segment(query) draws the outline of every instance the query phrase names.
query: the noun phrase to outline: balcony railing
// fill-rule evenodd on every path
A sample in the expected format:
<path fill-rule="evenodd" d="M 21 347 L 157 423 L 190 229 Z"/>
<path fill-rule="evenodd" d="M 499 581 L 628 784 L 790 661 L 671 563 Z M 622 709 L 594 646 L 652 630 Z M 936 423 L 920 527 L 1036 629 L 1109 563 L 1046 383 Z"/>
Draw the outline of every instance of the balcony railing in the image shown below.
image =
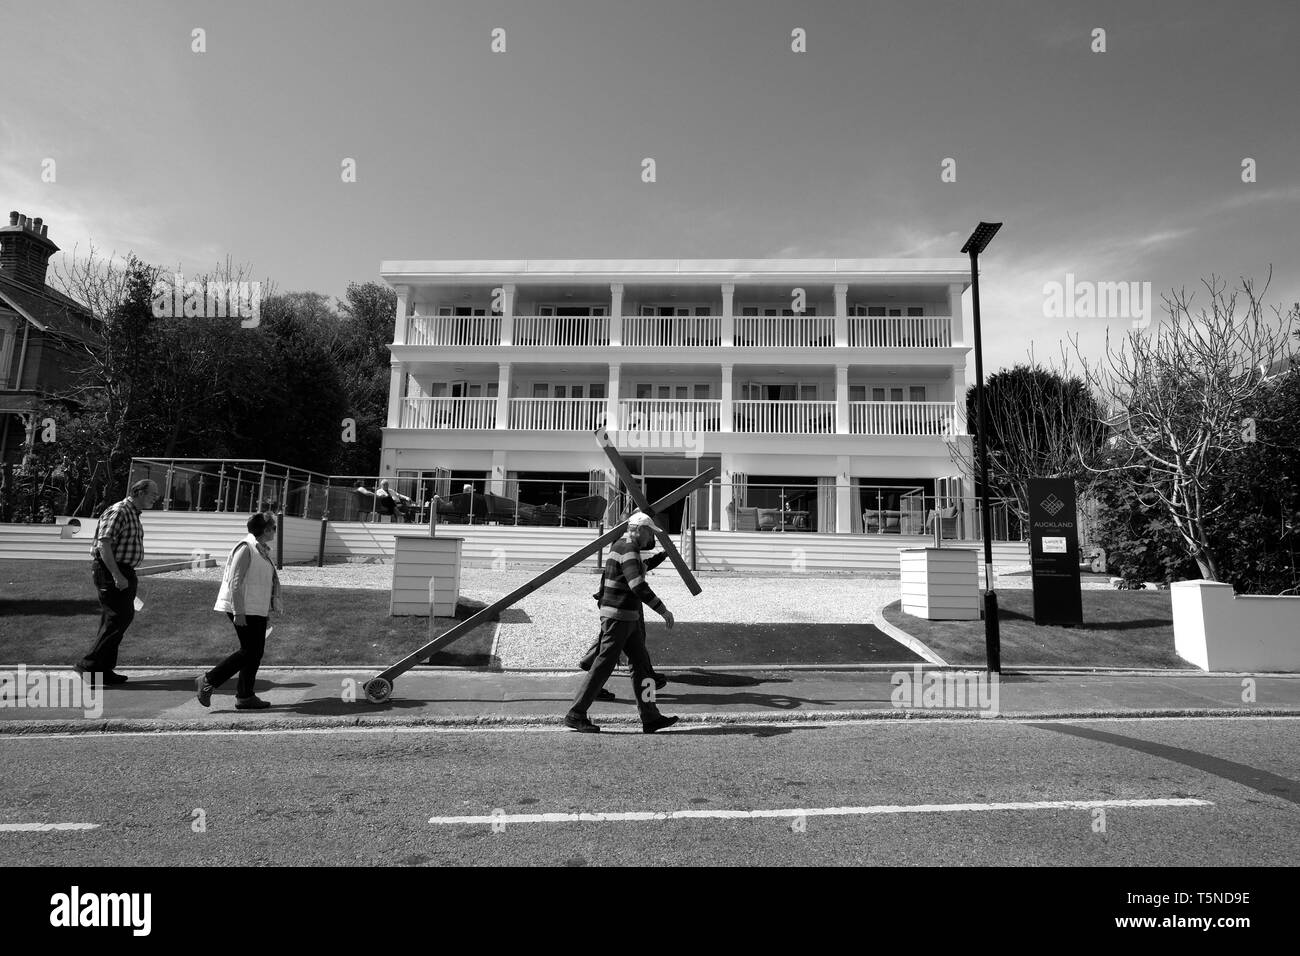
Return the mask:
<path fill-rule="evenodd" d="M 893 436 L 902 435 L 933 436 L 954 435 L 956 428 L 955 405 L 950 402 L 850 402 L 850 430 L 852 434 Z"/>
<path fill-rule="evenodd" d="M 450 345 L 489 346 L 501 344 L 501 316 L 411 316 L 409 325 L 407 342 L 412 345 L 445 346 Z"/>
<path fill-rule="evenodd" d="M 720 432 L 721 400 L 653 399 L 621 400 L 619 429 L 633 431 L 680 432 Z"/>
<path fill-rule="evenodd" d="M 949 347 L 952 343 L 952 318 L 947 316 L 903 317 L 874 317 L 850 316 L 848 330 L 850 347 L 888 348 L 893 347 Z"/>
<path fill-rule="evenodd" d="M 677 316 L 673 317 L 625 316 L 623 320 L 623 344 L 627 346 L 676 347 L 716 346 L 721 344 L 721 316 Z"/>
<path fill-rule="evenodd" d="M 514 344 L 523 346 L 564 347 L 604 346 L 609 345 L 609 318 L 604 316 L 514 316 Z"/>
<path fill-rule="evenodd" d="M 607 401 L 603 398 L 565 399 L 548 398 L 512 398 L 509 407 L 509 425 L 510 429 L 557 431 L 595 431 L 605 411 Z"/>
<path fill-rule="evenodd" d="M 734 431 L 744 433 L 790 434 L 805 435 L 834 434 L 836 430 L 836 401 L 778 401 L 740 400 L 733 402 Z"/>
<path fill-rule="evenodd" d="M 803 347 L 808 346 L 835 347 L 835 316 L 737 316 L 735 320 L 735 346 L 776 347 Z"/>
<path fill-rule="evenodd" d="M 440 397 L 436 398 L 406 398 L 402 403 L 399 427 L 408 428 L 491 429 L 495 427 L 497 399 L 493 397 L 485 398 Z"/>

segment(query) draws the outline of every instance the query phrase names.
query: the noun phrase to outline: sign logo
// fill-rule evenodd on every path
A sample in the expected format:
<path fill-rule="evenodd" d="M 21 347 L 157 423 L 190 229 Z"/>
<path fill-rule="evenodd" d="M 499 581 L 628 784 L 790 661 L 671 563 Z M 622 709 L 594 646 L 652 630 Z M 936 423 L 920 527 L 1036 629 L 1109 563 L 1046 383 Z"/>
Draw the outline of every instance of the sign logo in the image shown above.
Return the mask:
<path fill-rule="evenodd" d="M 1054 493 L 1040 503 L 1040 505 L 1050 516 L 1054 517 L 1065 507 L 1065 503 L 1060 500 Z"/>

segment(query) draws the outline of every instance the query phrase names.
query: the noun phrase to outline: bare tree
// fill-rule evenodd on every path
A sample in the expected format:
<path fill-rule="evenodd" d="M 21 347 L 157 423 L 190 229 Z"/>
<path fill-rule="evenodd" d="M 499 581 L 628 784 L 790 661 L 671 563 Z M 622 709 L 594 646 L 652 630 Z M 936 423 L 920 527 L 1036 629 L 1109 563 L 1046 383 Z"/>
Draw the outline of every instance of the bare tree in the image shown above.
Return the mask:
<path fill-rule="evenodd" d="M 1210 481 L 1246 443 L 1257 440 L 1257 421 L 1246 418 L 1274 365 L 1291 353 L 1291 329 L 1299 316 L 1273 307 L 1270 319 L 1262 300 L 1269 283 L 1257 292 L 1252 281 L 1242 277 L 1239 288 L 1230 290 L 1225 282 L 1214 276 L 1203 282 L 1209 294 L 1209 307 L 1193 314 L 1192 296 L 1181 290 L 1162 297 L 1170 319 L 1148 334 L 1132 330 L 1115 349 L 1108 338 L 1104 359 L 1091 365 L 1084 359 L 1085 375 L 1102 404 L 1101 422 L 1110 430 L 1113 455 L 1098 471 L 1123 474 L 1136 494 L 1153 495 L 1164 507 L 1205 580 L 1220 581 L 1223 568 L 1207 534 L 1208 524 L 1223 511 L 1226 502 L 1210 500 Z"/>

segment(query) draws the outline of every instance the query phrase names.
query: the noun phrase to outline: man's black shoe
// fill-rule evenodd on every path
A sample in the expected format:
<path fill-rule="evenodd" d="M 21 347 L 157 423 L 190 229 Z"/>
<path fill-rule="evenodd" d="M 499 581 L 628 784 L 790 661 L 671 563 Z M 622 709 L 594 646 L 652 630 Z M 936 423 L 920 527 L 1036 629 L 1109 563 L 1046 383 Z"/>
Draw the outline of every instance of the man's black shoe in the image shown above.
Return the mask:
<path fill-rule="evenodd" d="M 605 688 L 602 688 L 598 691 L 595 699 L 601 701 L 616 701 L 617 697 L 615 693 Z"/>
<path fill-rule="evenodd" d="M 601 728 L 585 717 L 577 717 L 567 713 L 564 719 L 564 724 L 566 728 L 582 733 L 599 733 Z"/>
<path fill-rule="evenodd" d="M 666 716 L 662 714 L 647 723 L 643 724 L 643 733 L 649 734 L 671 726 L 678 722 L 679 716 Z"/>
<path fill-rule="evenodd" d="M 73 665 L 74 672 L 82 676 L 90 676 L 93 678 L 93 672 L 84 667 L 81 663 L 78 663 Z"/>
<path fill-rule="evenodd" d="M 104 685 L 118 685 L 126 683 L 129 679 L 127 676 L 111 671 L 103 673 L 102 678 Z"/>
<path fill-rule="evenodd" d="M 655 685 L 657 690 L 662 690 L 670 680 L 667 677 L 661 674 L 656 673 L 654 676 Z"/>
<path fill-rule="evenodd" d="M 589 671 L 592 665 L 592 661 L 585 658 L 580 661 L 578 665 L 581 670 L 585 671 Z"/>

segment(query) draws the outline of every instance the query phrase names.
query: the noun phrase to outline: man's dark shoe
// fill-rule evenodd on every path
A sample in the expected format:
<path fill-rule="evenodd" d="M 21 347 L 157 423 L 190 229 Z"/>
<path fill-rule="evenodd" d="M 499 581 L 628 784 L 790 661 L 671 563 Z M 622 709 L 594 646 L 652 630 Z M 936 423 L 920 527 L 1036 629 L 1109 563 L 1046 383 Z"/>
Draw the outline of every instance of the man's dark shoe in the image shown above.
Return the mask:
<path fill-rule="evenodd" d="M 655 685 L 657 690 L 662 690 L 669 681 L 668 677 L 657 673 L 654 676 Z"/>
<path fill-rule="evenodd" d="M 74 672 L 84 677 L 88 676 L 93 679 L 94 672 L 84 667 L 81 663 L 78 663 L 73 665 Z"/>
<path fill-rule="evenodd" d="M 564 724 L 566 728 L 582 733 L 599 733 L 601 728 L 585 717 L 578 717 L 567 713 L 564 719 Z"/>
<path fill-rule="evenodd" d="M 236 705 L 236 710 L 257 710 L 270 708 L 272 705 L 268 702 L 259 698 L 255 695 L 247 698 L 237 698 Z"/>
<path fill-rule="evenodd" d="M 647 723 L 643 724 L 643 733 L 654 733 L 657 731 L 671 726 L 678 722 L 679 716 L 666 716 L 661 714 Z"/>
<path fill-rule="evenodd" d="M 205 674 L 195 678 L 197 697 L 200 704 L 205 707 L 209 707 L 214 688 L 207 680 Z"/>
<path fill-rule="evenodd" d="M 602 688 L 598 691 L 595 699 L 599 701 L 616 701 L 617 697 L 615 693 L 606 688 Z"/>
<path fill-rule="evenodd" d="M 102 678 L 104 685 L 118 685 L 125 684 L 129 679 L 127 676 L 111 671 L 103 673 Z"/>
<path fill-rule="evenodd" d="M 578 665 L 581 670 L 585 671 L 589 671 L 592 664 L 592 660 L 584 658 L 580 661 Z"/>

